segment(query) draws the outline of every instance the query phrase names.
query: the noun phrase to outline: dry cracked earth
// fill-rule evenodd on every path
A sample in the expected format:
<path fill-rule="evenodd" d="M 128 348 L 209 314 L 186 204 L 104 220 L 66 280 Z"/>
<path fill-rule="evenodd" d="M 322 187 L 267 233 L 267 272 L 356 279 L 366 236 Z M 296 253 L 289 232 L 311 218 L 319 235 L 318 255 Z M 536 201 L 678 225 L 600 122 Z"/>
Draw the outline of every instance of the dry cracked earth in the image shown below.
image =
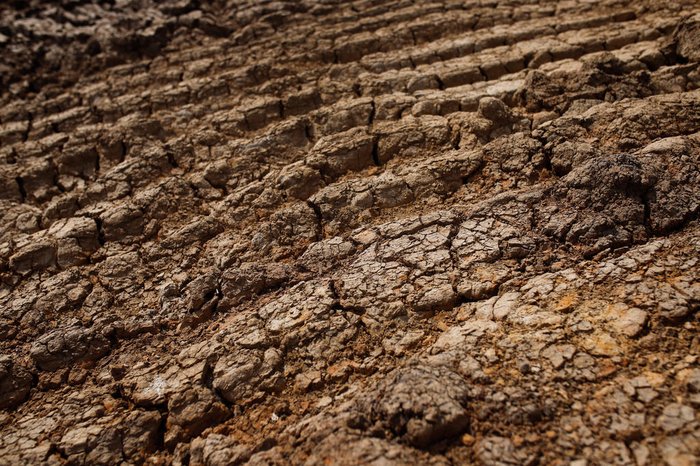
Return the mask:
<path fill-rule="evenodd" d="M 700 82 L 700 2 L 675 0 L 267 1 L 130 0 L 12 0 L 0 6 L 0 464 L 93 465 L 473 464 L 492 465 L 697 465 L 700 458 Z"/>

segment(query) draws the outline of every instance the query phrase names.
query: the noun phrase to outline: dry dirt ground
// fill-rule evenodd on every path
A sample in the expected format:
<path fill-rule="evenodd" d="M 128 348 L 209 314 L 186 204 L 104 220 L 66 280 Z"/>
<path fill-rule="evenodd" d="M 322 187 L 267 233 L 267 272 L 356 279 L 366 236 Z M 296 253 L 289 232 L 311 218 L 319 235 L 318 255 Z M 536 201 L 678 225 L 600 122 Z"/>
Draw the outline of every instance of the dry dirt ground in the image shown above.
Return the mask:
<path fill-rule="evenodd" d="M 129 0 L 12 0 L 0 7 L 0 464 L 100 464 L 251 465 L 319 464 L 648 465 L 693 466 L 700 457 L 700 222 L 700 2 L 674 0 L 267 1 Z"/>

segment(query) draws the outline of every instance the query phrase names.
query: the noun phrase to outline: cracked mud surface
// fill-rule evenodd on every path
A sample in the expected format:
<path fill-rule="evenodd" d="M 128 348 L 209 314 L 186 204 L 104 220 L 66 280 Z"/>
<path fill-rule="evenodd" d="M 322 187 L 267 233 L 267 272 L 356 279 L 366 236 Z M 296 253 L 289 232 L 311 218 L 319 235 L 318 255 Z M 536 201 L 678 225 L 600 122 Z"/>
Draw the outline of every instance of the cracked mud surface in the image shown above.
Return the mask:
<path fill-rule="evenodd" d="M 273 464 L 696 465 L 700 457 L 700 222 L 700 5 L 690 1 L 616 0 L 346 1 L 275 1 L 119 0 L 112 2 L 15 0 L 0 7 L 0 464 L 157 464 L 200 465 Z"/>

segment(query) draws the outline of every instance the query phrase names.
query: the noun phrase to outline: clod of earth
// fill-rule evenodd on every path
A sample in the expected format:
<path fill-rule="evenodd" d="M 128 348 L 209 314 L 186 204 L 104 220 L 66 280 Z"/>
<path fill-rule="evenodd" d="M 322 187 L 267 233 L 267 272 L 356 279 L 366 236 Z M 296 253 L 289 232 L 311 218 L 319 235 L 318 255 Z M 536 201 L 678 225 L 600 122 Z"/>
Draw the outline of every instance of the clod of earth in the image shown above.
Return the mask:
<path fill-rule="evenodd" d="M 700 457 L 700 4 L 678 0 L 411 2 L 379 0 L 232 1 L 150 0 L 106 2 L 21 0 L 0 4 L 0 379 L 0 465 L 163 464 L 202 466 L 277 464 L 694 465 Z"/>

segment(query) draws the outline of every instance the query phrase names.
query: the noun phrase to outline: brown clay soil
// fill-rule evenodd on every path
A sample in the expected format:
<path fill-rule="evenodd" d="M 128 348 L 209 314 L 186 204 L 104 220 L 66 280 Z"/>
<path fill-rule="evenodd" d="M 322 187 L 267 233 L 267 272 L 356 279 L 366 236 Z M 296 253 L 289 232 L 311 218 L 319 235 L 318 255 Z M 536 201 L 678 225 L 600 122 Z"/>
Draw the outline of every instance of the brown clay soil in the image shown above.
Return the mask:
<path fill-rule="evenodd" d="M 675 0 L 433 0 L 216 0 L 10 0 L 0 10 L 0 464 L 351 465 L 698 465 L 700 452 L 700 2 Z"/>

